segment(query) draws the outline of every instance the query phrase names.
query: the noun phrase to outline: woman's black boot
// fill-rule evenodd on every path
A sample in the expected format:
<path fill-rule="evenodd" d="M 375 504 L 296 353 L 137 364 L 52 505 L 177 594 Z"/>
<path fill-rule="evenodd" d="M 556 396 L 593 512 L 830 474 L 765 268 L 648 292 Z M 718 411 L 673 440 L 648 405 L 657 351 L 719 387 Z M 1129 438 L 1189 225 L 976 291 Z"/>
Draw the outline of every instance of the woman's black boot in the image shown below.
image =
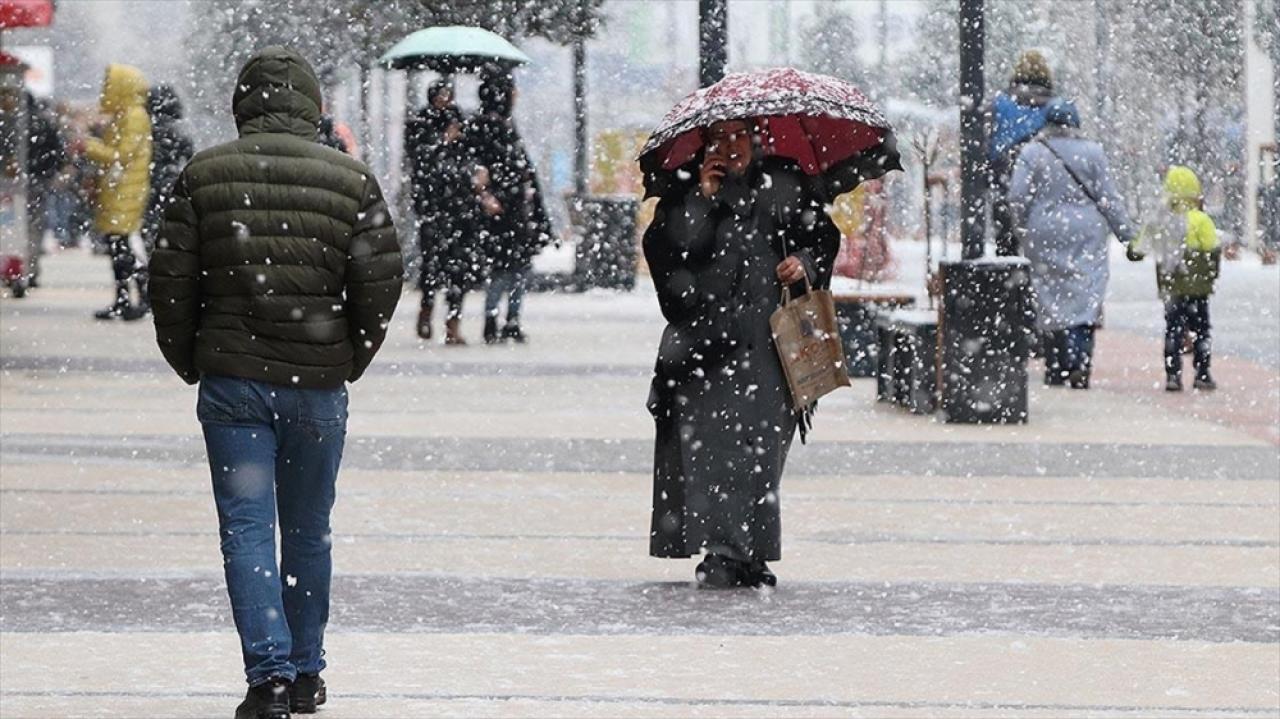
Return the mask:
<path fill-rule="evenodd" d="M 741 587 L 746 583 L 747 575 L 745 563 L 736 560 L 719 554 L 709 554 L 696 566 L 695 575 L 700 587 L 719 589 Z"/>
<path fill-rule="evenodd" d="M 750 564 L 748 568 L 749 579 L 747 583 L 749 586 L 758 587 L 762 586 L 773 587 L 777 586 L 777 577 L 768 567 L 764 561 L 755 561 Z"/>

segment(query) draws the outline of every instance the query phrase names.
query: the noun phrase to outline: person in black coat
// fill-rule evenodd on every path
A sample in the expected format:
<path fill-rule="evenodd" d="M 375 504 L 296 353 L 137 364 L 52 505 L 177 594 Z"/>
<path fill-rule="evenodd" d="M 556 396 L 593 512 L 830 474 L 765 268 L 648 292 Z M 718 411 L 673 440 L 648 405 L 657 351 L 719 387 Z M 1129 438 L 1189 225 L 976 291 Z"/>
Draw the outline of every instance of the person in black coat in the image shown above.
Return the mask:
<path fill-rule="evenodd" d="M 483 73 L 480 91 L 480 110 L 473 122 L 470 134 L 482 170 L 480 174 L 481 208 L 485 231 L 490 282 L 486 295 L 484 337 L 487 344 L 509 339 L 522 343 L 527 339 L 520 326 L 520 312 L 533 257 L 552 239 L 552 231 L 539 188 L 537 176 L 513 121 L 514 85 L 512 76 L 504 70 L 490 69 Z M 506 320 L 500 331 L 498 325 L 500 299 L 504 294 L 508 297 Z"/>
<path fill-rule="evenodd" d="M 152 156 L 150 168 L 150 194 L 144 215 L 141 233 L 147 256 L 152 254 L 163 220 L 165 209 L 172 199 L 172 190 L 181 171 L 194 155 L 194 141 L 179 123 L 183 116 L 182 104 L 175 90 L 170 85 L 158 84 L 149 89 L 147 104 L 152 134 Z M 145 269 L 138 272 L 138 279 L 142 297 L 142 310 L 149 308 L 149 277 Z"/>
<path fill-rule="evenodd" d="M 794 411 L 769 323 L 785 285 L 802 294 L 806 277 L 813 288 L 828 286 L 840 236 L 824 208 L 833 196 L 788 160 L 762 157 L 753 143 L 749 122 L 727 120 L 708 129 L 709 148 L 682 173 L 691 180 L 665 189 L 642 244 L 667 326 L 661 339 L 648 405 L 657 425 L 650 554 L 674 559 L 706 553 L 695 574 L 700 583 L 716 587 L 772 585 L 777 581 L 765 562 L 780 559 L 780 481 L 791 441 L 803 418 Z"/>
<path fill-rule="evenodd" d="M 459 328 L 465 293 L 482 282 L 483 254 L 477 238 L 477 199 L 474 187 L 475 163 L 472 149 L 463 136 L 464 118 L 454 103 L 451 81 L 446 79 L 433 84 L 428 91 L 428 103 L 407 123 L 405 135 L 406 153 L 410 159 L 412 197 L 418 221 L 418 234 L 422 257 L 419 285 L 423 296 L 416 330 L 422 339 L 431 339 L 431 323 L 436 293 L 443 289 L 448 307 L 445 344 L 466 345 Z"/>
<path fill-rule="evenodd" d="M 27 215 L 30 250 L 28 279 L 31 287 L 39 286 L 39 258 L 43 253 L 43 237 L 47 227 L 47 209 L 57 174 L 66 160 L 65 143 L 57 120 L 47 102 L 36 98 L 27 91 L 25 98 L 28 112 L 29 132 L 29 143 L 27 159 Z"/>

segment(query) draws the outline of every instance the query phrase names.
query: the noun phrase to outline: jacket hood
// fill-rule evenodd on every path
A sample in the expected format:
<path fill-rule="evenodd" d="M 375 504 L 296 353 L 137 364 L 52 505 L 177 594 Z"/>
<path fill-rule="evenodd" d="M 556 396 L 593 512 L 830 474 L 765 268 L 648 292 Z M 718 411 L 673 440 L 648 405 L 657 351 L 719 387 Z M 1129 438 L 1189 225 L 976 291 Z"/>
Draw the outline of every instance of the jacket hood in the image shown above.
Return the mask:
<path fill-rule="evenodd" d="M 147 102 L 148 106 L 148 111 L 152 118 L 153 122 L 160 120 L 175 121 L 182 118 L 183 112 L 181 101 L 175 90 L 170 85 L 160 84 L 152 87 L 148 94 Z"/>
<path fill-rule="evenodd" d="M 1187 167 L 1178 165 L 1174 165 L 1169 168 L 1166 174 L 1163 185 L 1167 197 L 1171 203 L 1187 207 L 1189 209 L 1198 206 L 1202 191 L 1201 183 L 1194 171 Z"/>
<path fill-rule="evenodd" d="M 1045 119 L 1048 124 L 1073 128 L 1080 128 L 1080 120 L 1078 112 L 1074 104 L 1069 101 L 1060 98 L 1056 98 L 1045 107 Z"/>
<path fill-rule="evenodd" d="M 134 108 L 145 108 L 148 88 L 144 75 L 135 67 L 118 64 L 109 64 L 106 68 L 100 99 L 100 108 L 104 113 L 118 115 Z"/>
<path fill-rule="evenodd" d="M 285 47 L 274 46 L 265 48 L 252 57 L 240 71 L 232 101 L 232 109 L 240 135 L 260 133 L 289 134 L 315 142 L 321 113 L 321 94 L 316 74 L 308 62 L 298 53 Z"/>

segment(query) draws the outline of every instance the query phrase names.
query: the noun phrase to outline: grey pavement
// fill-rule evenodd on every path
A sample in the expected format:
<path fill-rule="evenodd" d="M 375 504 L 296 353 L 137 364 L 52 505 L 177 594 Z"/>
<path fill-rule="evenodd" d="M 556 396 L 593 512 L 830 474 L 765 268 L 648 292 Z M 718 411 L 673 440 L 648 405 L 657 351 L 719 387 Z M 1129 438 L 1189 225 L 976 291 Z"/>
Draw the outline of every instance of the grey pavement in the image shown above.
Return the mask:
<path fill-rule="evenodd" d="M 692 562 L 647 558 L 651 421 L 643 404 L 660 324 L 651 294 L 533 295 L 527 310 L 530 346 L 447 348 L 418 342 L 410 327 L 414 297 L 406 295 L 383 355 L 352 392 L 352 419 L 334 519 L 335 594 L 328 641 L 332 698 L 320 717 L 523 716 L 790 716 L 1139 717 L 1280 716 L 1280 444 L 1280 390 L 1269 330 L 1224 317 L 1220 324 L 1222 394 L 1167 396 L 1155 386 L 1158 356 L 1141 275 L 1119 272 L 1100 345 L 1101 375 L 1088 393 L 1032 387 L 1032 421 L 1011 427 L 957 427 L 876 405 L 867 380 L 824 401 L 810 443 L 793 447 L 782 489 L 784 545 L 777 590 L 716 592 L 693 587 Z M 166 370 L 147 326 L 94 323 L 87 316 L 108 294 L 105 261 L 77 252 L 49 257 L 46 286 L 20 302 L 0 298 L 0 717 L 229 716 L 241 686 L 238 650 L 221 579 L 217 535 L 192 392 Z M 1248 311 L 1265 318 L 1271 291 L 1242 281 L 1270 270 L 1249 268 L 1226 291 Z M 465 320 L 469 335 L 480 325 L 472 297 Z"/>

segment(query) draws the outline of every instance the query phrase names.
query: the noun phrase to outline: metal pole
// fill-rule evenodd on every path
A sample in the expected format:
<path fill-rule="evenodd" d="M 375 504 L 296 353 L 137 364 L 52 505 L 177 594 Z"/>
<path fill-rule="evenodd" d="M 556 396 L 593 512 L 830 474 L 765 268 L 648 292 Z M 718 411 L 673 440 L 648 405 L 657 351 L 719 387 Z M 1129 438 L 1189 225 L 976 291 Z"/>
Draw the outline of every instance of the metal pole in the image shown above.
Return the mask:
<path fill-rule="evenodd" d="M 879 55 L 878 59 L 879 71 L 882 73 L 886 72 L 888 63 L 887 57 L 888 53 L 888 26 L 889 22 L 888 9 L 888 0 L 880 0 L 878 10 L 878 51 Z"/>
<path fill-rule="evenodd" d="M 986 164 L 983 152 L 984 64 L 985 40 L 984 13 L 984 0 L 960 0 L 959 25 L 960 80 L 961 102 L 961 181 L 962 221 L 961 228 L 962 258 L 969 260 L 983 257 L 986 229 L 985 215 L 986 211 L 985 183 Z"/>
<path fill-rule="evenodd" d="M 372 76 L 371 71 L 367 63 L 360 61 L 358 79 L 360 84 L 359 93 L 360 116 L 359 121 L 359 139 L 361 155 L 361 159 L 368 163 L 372 161 L 372 152 L 371 121 L 372 103 L 371 90 Z"/>
<path fill-rule="evenodd" d="M 699 83 L 701 87 L 707 87 L 723 78 L 727 62 L 728 21 L 727 8 L 727 0 L 699 0 L 699 26 L 700 48 Z"/>
<path fill-rule="evenodd" d="M 586 196 L 588 189 L 588 131 L 586 93 L 586 59 L 585 38 L 580 35 L 573 40 L 573 80 L 575 123 L 574 186 L 575 196 Z"/>

